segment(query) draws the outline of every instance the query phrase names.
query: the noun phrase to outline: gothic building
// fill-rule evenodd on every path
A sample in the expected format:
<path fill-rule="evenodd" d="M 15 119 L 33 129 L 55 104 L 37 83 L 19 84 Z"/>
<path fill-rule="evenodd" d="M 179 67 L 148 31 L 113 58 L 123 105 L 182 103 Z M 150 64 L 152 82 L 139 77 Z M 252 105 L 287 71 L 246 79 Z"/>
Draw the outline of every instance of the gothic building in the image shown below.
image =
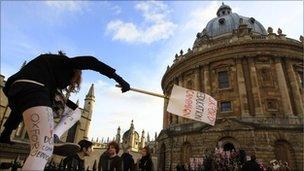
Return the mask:
<path fill-rule="evenodd" d="M 116 142 L 121 144 L 122 149 L 127 149 L 125 148 L 131 147 L 131 150 L 135 152 L 140 152 L 140 148 L 141 149 L 145 146 L 146 140 L 144 133 L 145 134 L 144 130 L 143 129 L 142 133 L 140 137 L 137 131 L 135 131 L 133 120 L 132 119 L 131 124 L 129 130 L 128 130 L 123 134 L 122 138 L 122 142 L 120 142 L 120 127 L 118 127 L 116 138 Z"/>
<path fill-rule="evenodd" d="M 78 143 L 80 140 L 88 138 L 88 132 L 90 124 L 95 100 L 94 91 L 94 84 L 92 84 L 86 96 L 84 105 L 81 109 L 82 112 L 80 120 L 67 132 L 61 137 L 62 141 Z M 15 131 L 13 131 L 11 139 L 17 143 L 13 146 L 7 146 L 4 144 L 0 144 L 5 148 L 0 148 L 0 163 L 4 161 L 5 162 L 13 160 L 19 153 L 21 159 L 25 158 L 29 152 L 28 139 L 25 128 L 22 122 Z M 8 102 L 2 90 L 5 84 L 4 76 L 0 75 L 0 128 L 1 133 L 4 128 L 3 126 L 10 112 L 10 108 L 8 106 Z M 58 123 L 59 118 L 54 120 Z"/>
<path fill-rule="evenodd" d="M 174 170 L 178 164 L 188 164 L 191 157 L 202 157 L 207 151 L 211 151 L 220 146 L 226 151 L 244 149 L 248 155 L 255 154 L 257 158 L 263 160 L 268 166 L 270 160 L 275 159 L 288 162 L 291 170 L 302 170 L 304 157 L 303 146 L 303 103 L 304 99 L 303 92 L 303 73 L 304 69 L 303 60 L 303 36 L 300 36 L 300 41 L 289 38 L 279 28 L 276 34 L 270 26 L 266 31 L 262 24 L 253 17 L 245 17 L 233 12 L 229 6 L 222 4 L 216 13 L 217 17 L 210 20 L 202 32 L 198 33 L 192 48 L 185 53 L 181 50 L 179 55 L 176 54 L 175 59 L 163 76 L 161 84 L 165 95 L 169 97 L 174 84 L 206 93 L 218 100 L 218 108 L 216 124 L 212 126 L 180 117 L 167 112 L 168 99 L 164 101 L 163 129 L 157 139 L 158 147 L 158 170 Z"/>

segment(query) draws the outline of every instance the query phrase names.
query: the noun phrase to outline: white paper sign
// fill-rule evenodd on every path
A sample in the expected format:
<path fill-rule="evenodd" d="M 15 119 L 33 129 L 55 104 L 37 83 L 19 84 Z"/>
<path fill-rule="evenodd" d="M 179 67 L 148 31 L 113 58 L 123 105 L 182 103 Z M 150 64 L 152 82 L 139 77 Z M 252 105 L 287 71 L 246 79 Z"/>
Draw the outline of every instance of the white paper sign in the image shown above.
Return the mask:
<path fill-rule="evenodd" d="M 203 122 L 211 125 L 214 126 L 216 118 L 217 108 L 217 101 L 213 98 L 207 94 L 200 92 L 188 89 L 175 85 L 174 85 L 169 99 L 169 103 L 167 109 L 167 111 L 173 114 L 183 117 Z"/>

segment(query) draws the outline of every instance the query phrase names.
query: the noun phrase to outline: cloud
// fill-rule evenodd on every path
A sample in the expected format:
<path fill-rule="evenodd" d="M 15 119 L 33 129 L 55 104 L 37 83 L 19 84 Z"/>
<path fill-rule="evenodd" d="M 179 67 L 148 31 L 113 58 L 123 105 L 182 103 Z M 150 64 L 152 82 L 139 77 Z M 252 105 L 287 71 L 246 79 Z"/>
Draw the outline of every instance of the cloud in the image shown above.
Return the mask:
<path fill-rule="evenodd" d="M 150 43 L 161 40 L 167 39 L 172 35 L 176 25 L 170 21 L 168 17 L 169 13 L 168 7 L 163 2 L 155 1 L 149 1 L 145 2 L 141 2 L 135 5 L 135 9 L 141 11 L 145 21 L 138 25 L 134 23 L 130 22 L 125 22 L 118 19 L 110 21 L 107 25 L 107 32 L 113 33 L 113 40 L 118 40 L 127 42 L 132 43 Z"/>
<path fill-rule="evenodd" d="M 124 22 L 120 20 L 115 20 L 117 21 L 112 21 L 107 24 L 107 29 L 111 31 L 111 30 L 115 32 L 114 36 L 113 37 L 114 40 L 123 40 L 128 42 L 132 42 L 137 41 L 139 40 L 141 36 L 140 34 L 141 34 L 139 30 L 137 28 L 133 23 L 124 23 Z"/>
<path fill-rule="evenodd" d="M 215 1 L 211 1 L 207 6 L 200 6 L 197 8 L 192 10 L 189 17 L 190 19 L 185 25 L 184 29 L 192 29 L 198 31 L 202 31 L 203 29 L 207 24 L 207 22 L 216 17 L 216 13 L 220 5 L 220 2 Z"/>
<path fill-rule="evenodd" d="M 114 12 L 115 16 L 116 15 L 120 14 L 122 12 L 121 7 L 117 5 L 114 5 L 109 8 Z"/>
<path fill-rule="evenodd" d="M 85 2 L 73 1 L 47 1 L 45 2 L 47 6 L 51 7 L 52 9 L 57 11 L 58 12 L 68 11 L 71 12 L 79 12 L 83 11 L 84 7 L 88 6 L 87 5 Z"/>

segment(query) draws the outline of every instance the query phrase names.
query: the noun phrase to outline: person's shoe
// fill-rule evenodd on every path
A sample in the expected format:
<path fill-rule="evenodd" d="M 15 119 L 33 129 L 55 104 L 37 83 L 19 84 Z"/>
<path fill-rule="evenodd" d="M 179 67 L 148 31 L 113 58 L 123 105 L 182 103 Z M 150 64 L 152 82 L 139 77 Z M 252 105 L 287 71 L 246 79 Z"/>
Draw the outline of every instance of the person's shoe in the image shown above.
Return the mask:
<path fill-rule="evenodd" d="M 15 143 L 11 141 L 10 136 L 10 134 L 8 135 L 3 132 L 0 137 L 0 143 L 3 143 L 11 145 L 15 144 Z"/>
<path fill-rule="evenodd" d="M 57 135 L 55 133 L 54 136 L 54 147 L 53 154 L 59 155 L 62 156 L 66 156 L 75 154 L 80 151 L 80 147 L 79 145 L 74 143 L 66 142 L 61 141 Z"/>
<path fill-rule="evenodd" d="M 59 143 L 61 144 L 57 143 L 59 144 L 54 144 L 54 148 L 53 153 L 54 154 L 62 156 L 66 156 L 75 154 L 79 152 L 81 148 L 80 147 L 78 144 L 70 143 Z"/>

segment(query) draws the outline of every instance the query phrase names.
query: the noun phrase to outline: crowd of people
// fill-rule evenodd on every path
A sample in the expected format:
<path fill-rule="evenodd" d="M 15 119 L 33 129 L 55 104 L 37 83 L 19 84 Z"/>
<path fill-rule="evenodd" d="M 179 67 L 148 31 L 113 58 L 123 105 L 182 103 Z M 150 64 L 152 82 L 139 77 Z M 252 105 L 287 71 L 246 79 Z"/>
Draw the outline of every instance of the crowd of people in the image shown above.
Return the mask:
<path fill-rule="evenodd" d="M 147 146 L 141 149 L 141 157 L 135 163 L 133 157 L 130 153 L 131 151 L 131 147 L 128 147 L 120 157 L 118 154 L 120 150 L 119 144 L 113 141 L 108 144 L 106 151 L 102 153 L 99 159 L 98 166 L 98 171 L 153 171 L 154 169 L 149 149 Z M 84 160 L 85 156 L 90 156 L 92 152 L 93 148 L 93 143 L 87 140 L 82 140 L 78 143 L 82 149 L 78 153 L 66 157 L 63 161 L 63 169 L 61 170 L 68 171 L 75 171 L 73 170 L 81 171 L 85 171 L 85 164 Z"/>
<path fill-rule="evenodd" d="M 248 156 L 244 150 L 234 151 L 236 150 L 225 151 L 221 148 L 217 148 L 211 152 L 206 151 L 206 152 L 202 159 L 204 161 L 198 160 L 191 160 L 195 163 L 183 164 L 179 164 L 175 167 L 177 171 L 289 171 L 290 169 L 287 162 L 285 162 L 274 160 L 270 161 L 268 166 L 265 166 L 262 160 L 257 160 L 255 155 Z"/>

